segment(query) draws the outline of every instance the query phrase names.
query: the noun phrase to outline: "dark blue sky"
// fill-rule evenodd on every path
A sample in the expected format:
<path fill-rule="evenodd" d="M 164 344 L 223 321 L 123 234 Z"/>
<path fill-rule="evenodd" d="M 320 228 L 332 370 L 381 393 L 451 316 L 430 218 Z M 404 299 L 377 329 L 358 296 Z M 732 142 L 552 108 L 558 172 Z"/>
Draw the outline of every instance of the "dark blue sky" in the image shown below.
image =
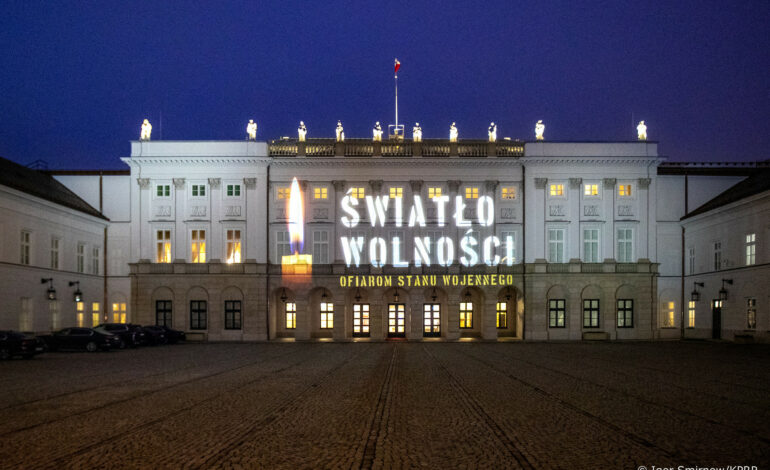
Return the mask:
<path fill-rule="evenodd" d="M 521 2 L 505 0 L 480 2 L 458 1 L 215 2 L 117 1 L 70 2 L 4 1 L 0 20 L 0 155 L 22 163 L 44 158 L 51 168 L 123 168 L 118 158 L 129 154 L 129 140 L 138 138 L 141 120 L 147 116 L 154 125 L 153 137 L 163 139 L 241 139 L 249 117 L 258 121 L 260 141 L 296 134 L 298 120 L 305 120 L 311 137 L 333 137 L 337 119 L 342 119 L 348 137 L 370 137 L 373 122 L 393 122 L 393 59 L 397 56 L 402 64 L 399 76 L 399 120 L 411 124 L 420 120 L 426 138 L 447 137 L 450 121 L 456 121 L 462 138 L 484 138 L 491 119 L 498 123 L 498 135 L 531 140 L 536 119 L 545 120 L 547 140 L 635 140 L 635 121 L 646 119 L 651 139 L 661 141 L 660 151 L 674 161 L 736 161 L 770 159 L 770 1 L 649 1 Z"/>

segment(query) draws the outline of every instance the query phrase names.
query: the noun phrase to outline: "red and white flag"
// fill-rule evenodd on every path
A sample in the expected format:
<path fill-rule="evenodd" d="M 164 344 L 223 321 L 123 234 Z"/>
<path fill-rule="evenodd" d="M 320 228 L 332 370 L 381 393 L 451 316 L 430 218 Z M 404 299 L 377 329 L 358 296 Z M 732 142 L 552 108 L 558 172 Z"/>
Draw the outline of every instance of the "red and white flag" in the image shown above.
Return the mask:
<path fill-rule="evenodd" d="M 399 59 L 395 59 L 394 73 L 396 76 L 401 64 L 400 63 L 398 60 Z"/>

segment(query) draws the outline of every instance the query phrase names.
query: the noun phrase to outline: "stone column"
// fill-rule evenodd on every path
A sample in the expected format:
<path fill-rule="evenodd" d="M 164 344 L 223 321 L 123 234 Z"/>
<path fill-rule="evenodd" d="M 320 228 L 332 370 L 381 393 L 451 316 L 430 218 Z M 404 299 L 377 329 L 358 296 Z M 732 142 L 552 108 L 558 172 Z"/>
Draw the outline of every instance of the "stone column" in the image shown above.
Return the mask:
<path fill-rule="evenodd" d="M 546 259 L 546 251 L 545 214 L 547 178 L 534 178 L 534 190 L 531 195 L 527 200 L 529 206 L 526 213 L 528 220 L 524 220 L 524 224 L 528 225 L 527 232 L 527 254 L 529 259 L 525 259 L 525 262 L 531 262 L 537 259 Z"/>
<path fill-rule="evenodd" d="M 497 305 L 497 299 L 494 293 L 485 292 L 486 300 L 482 305 L 483 310 L 481 318 L 482 323 L 481 326 L 481 334 L 483 339 L 488 340 L 496 340 L 498 337 L 498 333 L 496 325 Z"/>
<path fill-rule="evenodd" d="M 615 259 L 614 249 L 616 241 L 615 236 L 614 214 L 615 210 L 615 192 L 616 178 L 603 178 L 603 187 L 604 193 L 602 203 L 603 206 L 602 211 L 605 222 L 602 237 L 602 251 L 604 259 Z"/>
<path fill-rule="evenodd" d="M 374 291 L 369 293 L 370 305 L 370 337 L 373 339 L 384 339 L 387 335 L 387 323 L 388 319 L 387 304 L 382 302 L 380 294 L 375 295 Z"/>
<path fill-rule="evenodd" d="M 259 231 L 265 231 L 263 236 L 268 237 L 269 227 L 266 220 L 264 224 L 259 221 L 257 213 L 260 209 L 260 205 L 267 207 L 270 202 L 263 199 L 263 195 L 258 194 L 257 189 L 257 178 L 243 178 L 244 190 L 244 206 L 246 224 L 245 229 L 246 233 L 241 235 L 245 240 L 245 250 L 242 254 L 242 260 L 253 259 L 260 263 L 266 263 L 270 253 L 265 253 L 265 246 L 261 243 L 257 243 Z M 224 236 L 219 219 L 212 219 L 212 226 L 216 223 L 218 227 L 217 231 L 219 239 L 217 247 L 218 259 L 224 259 L 226 254 L 225 251 L 225 240 L 222 239 Z"/>
<path fill-rule="evenodd" d="M 185 212 L 186 190 L 185 178 L 174 178 L 173 182 L 175 189 L 174 195 L 175 201 L 175 233 L 173 251 L 173 260 L 187 260 L 186 225 L 183 221 L 185 220 Z"/>
<path fill-rule="evenodd" d="M 457 287 L 447 292 L 447 299 L 446 303 L 442 305 L 442 316 L 446 316 L 447 322 L 447 328 L 444 335 L 446 339 L 454 340 L 459 339 L 461 334 L 459 326 L 459 307 L 460 297 L 459 292 L 461 288 Z"/>
<path fill-rule="evenodd" d="M 344 340 L 352 336 L 352 306 L 350 306 L 351 312 L 347 312 L 348 305 L 344 297 L 338 300 L 335 300 L 334 304 L 333 337 L 335 341 Z M 350 327 L 348 324 L 348 316 L 350 316 Z"/>
<path fill-rule="evenodd" d="M 339 219 L 337 211 L 340 206 L 341 200 L 345 194 L 346 180 L 334 180 L 331 181 L 334 191 L 333 199 L 334 203 L 330 215 L 335 222 L 333 226 L 335 229 L 335 233 L 330 234 L 331 239 L 335 241 L 334 243 L 330 243 L 330 262 L 342 262 L 343 253 L 338 243 L 336 242 L 343 233 L 336 233 L 336 231 L 340 226 L 339 230 L 346 230 L 342 225 L 338 226 L 337 222 Z"/>
<path fill-rule="evenodd" d="M 570 222 L 568 226 L 568 241 L 569 245 L 566 258 L 567 260 L 576 258 L 581 259 L 581 241 L 580 206 L 582 178 L 569 178 L 569 188 L 566 212 L 567 218 Z"/>
<path fill-rule="evenodd" d="M 297 309 L 296 316 L 295 340 L 309 340 L 311 335 L 312 316 L 315 309 L 307 299 L 307 293 L 297 294 L 296 299 L 296 305 Z"/>
<path fill-rule="evenodd" d="M 223 259 L 222 253 L 223 247 L 221 224 L 222 216 L 222 204 L 223 200 L 221 188 L 221 178 L 208 178 L 209 190 L 209 197 L 210 205 L 208 214 L 209 214 L 210 227 L 206 234 L 207 248 L 207 261 L 215 259 L 219 260 Z M 246 253 L 242 253 L 244 260 Z M 244 233 L 243 236 L 248 236 Z"/>
<path fill-rule="evenodd" d="M 649 253 L 650 249 L 648 241 L 650 239 L 649 228 L 654 225 L 654 219 L 650 219 L 649 206 L 650 208 L 649 200 L 650 196 L 649 187 L 651 182 L 651 178 L 640 178 L 638 181 L 638 188 L 639 212 L 638 219 L 640 222 L 638 237 L 638 247 L 636 253 L 636 259 L 650 259 Z"/>
<path fill-rule="evenodd" d="M 151 194 L 148 190 L 150 187 L 150 178 L 137 178 L 138 191 L 133 199 L 133 203 L 131 207 L 131 215 L 133 223 L 131 225 L 132 240 L 131 241 L 131 253 L 130 260 L 135 261 L 142 259 L 154 260 L 152 253 L 153 242 L 152 237 L 153 236 L 149 222 L 149 218 L 151 207 Z"/>

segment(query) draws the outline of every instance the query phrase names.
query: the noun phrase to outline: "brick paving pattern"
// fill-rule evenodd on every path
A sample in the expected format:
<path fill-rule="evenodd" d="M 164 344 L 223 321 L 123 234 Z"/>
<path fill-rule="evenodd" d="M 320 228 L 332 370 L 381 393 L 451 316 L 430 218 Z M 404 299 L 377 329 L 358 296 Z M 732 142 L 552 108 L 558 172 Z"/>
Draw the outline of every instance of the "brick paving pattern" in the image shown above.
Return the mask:
<path fill-rule="evenodd" d="M 192 344 L 105 353 L 49 353 L 30 361 L 18 360 L 0 362 L 0 468 L 84 468 L 567 468 L 576 469 L 745 465 L 767 468 L 770 463 L 770 346 L 704 342 L 616 343 L 461 343 L 419 342 Z"/>

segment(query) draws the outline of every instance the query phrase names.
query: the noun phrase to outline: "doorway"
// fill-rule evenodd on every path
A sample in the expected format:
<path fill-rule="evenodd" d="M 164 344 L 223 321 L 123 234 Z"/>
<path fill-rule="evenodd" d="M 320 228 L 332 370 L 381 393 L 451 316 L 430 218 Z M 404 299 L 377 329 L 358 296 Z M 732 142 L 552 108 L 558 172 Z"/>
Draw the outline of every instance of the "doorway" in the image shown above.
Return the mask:
<path fill-rule="evenodd" d="M 424 322 L 423 337 L 440 337 L 440 304 L 436 303 L 424 304 Z"/>
<path fill-rule="evenodd" d="M 388 305 L 388 338 L 394 338 L 405 337 L 405 304 L 401 303 L 392 303 Z"/>
<path fill-rule="evenodd" d="M 716 299 L 712 301 L 712 339 L 721 339 L 721 328 L 722 306 L 722 301 Z"/>

